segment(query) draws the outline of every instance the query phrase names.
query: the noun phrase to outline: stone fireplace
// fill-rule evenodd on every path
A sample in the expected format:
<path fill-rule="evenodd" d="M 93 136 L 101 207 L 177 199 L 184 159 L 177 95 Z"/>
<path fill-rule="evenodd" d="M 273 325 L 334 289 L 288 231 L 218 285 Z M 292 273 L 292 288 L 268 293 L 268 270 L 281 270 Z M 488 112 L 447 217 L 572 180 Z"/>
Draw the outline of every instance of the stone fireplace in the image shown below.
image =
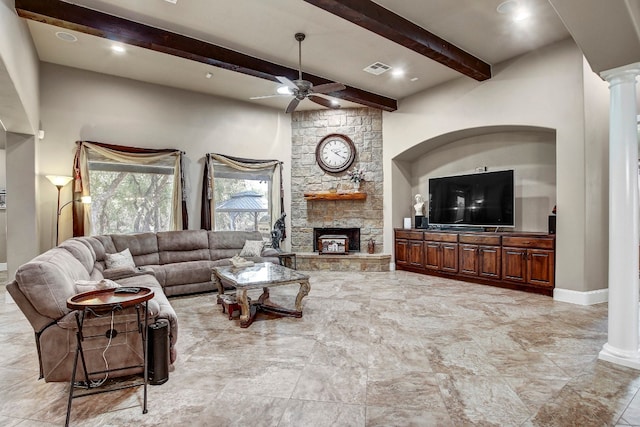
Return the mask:
<path fill-rule="evenodd" d="M 291 214 L 291 250 L 297 254 L 299 268 L 312 270 L 389 271 L 390 254 L 383 255 L 383 188 L 382 111 L 375 109 L 363 108 L 329 110 L 297 111 L 292 114 Z M 339 173 L 325 173 L 316 163 L 315 152 L 318 142 L 331 133 L 347 135 L 353 141 L 357 153 L 353 165 L 346 171 Z M 340 193 L 354 191 L 347 173 L 356 168 L 364 170 L 364 178 L 359 191 L 365 196 L 356 198 L 306 200 L 304 194 L 311 192 L 328 192 L 333 189 Z M 317 239 L 319 229 L 329 230 L 328 234 L 347 235 L 349 239 L 349 254 L 318 254 Z M 375 254 L 367 254 L 367 243 L 371 240 L 375 240 Z"/>
<path fill-rule="evenodd" d="M 318 239 L 325 235 L 345 235 L 348 237 L 349 245 L 348 252 L 360 252 L 360 228 L 331 228 L 317 227 L 313 229 L 313 251 L 318 253 Z"/>

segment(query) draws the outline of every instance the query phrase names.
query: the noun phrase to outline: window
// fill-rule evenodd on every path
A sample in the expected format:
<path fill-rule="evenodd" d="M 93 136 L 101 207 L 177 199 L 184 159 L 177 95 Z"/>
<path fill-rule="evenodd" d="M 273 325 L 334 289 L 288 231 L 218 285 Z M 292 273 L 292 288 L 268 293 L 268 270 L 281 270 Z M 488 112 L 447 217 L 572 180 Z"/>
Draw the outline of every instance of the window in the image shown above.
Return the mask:
<path fill-rule="evenodd" d="M 284 216 L 283 207 L 282 162 L 277 160 L 257 160 L 237 158 L 219 154 L 211 153 L 206 155 L 203 179 L 201 215 L 201 228 L 208 230 L 228 230 L 251 231 L 256 230 L 262 233 L 265 239 L 270 240 L 273 222 Z"/>
<path fill-rule="evenodd" d="M 174 167 L 170 165 L 136 165 L 113 162 L 92 160 L 90 155 L 89 166 L 90 187 L 92 192 L 91 215 L 91 235 L 111 234 L 115 233 L 152 232 L 171 230 L 172 198 L 174 182 Z"/>
<path fill-rule="evenodd" d="M 183 183 L 181 162 L 183 153 L 179 150 L 169 149 L 156 150 L 83 141 L 79 141 L 74 162 L 74 197 L 91 195 L 92 203 L 88 207 L 80 206 L 74 207 L 74 235 L 119 234 L 141 232 L 153 232 L 184 229 L 188 228 L 185 195 L 183 191 Z"/>
<path fill-rule="evenodd" d="M 220 164 L 215 164 L 214 171 L 214 218 L 215 230 L 260 231 L 265 238 L 269 238 L 271 229 L 271 179 L 272 171 L 240 171 L 228 166 Z"/>

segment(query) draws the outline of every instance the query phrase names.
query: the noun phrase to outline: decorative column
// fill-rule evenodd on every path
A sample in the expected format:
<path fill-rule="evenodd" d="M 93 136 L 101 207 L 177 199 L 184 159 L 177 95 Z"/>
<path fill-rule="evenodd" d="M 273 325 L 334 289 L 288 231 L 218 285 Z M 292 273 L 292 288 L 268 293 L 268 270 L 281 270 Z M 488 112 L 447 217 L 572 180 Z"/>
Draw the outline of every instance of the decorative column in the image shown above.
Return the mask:
<path fill-rule="evenodd" d="M 636 92 L 636 78 L 640 73 L 640 62 L 603 72 L 602 77 L 609 82 L 610 94 L 609 188 L 609 211 L 608 340 L 599 354 L 599 358 L 608 361 L 640 370 L 639 331 L 639 246 L 638 147 Z"/>

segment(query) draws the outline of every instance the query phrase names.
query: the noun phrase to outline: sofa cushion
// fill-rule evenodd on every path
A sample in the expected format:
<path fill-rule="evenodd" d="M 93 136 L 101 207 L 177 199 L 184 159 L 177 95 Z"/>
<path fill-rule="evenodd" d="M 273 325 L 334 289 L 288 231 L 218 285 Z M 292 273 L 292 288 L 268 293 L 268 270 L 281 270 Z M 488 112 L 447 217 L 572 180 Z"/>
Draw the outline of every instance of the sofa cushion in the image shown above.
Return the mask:
<path fill-rule="evenodd" d="M 188 261 L 178 263 L 166 264 L 152 267 L 157 276 L 164 276 L 164 280 L 163 287 L 185 284 L 205 282 L 211 280 L 211 273 L 212 261 Z"/>
<path fill-rule="evenodd" d="M 73 238 L 65 241 L 58 246 L 68 251 L 79 261 L 80 261 L 89 274 L 94 269 L 94 265 L 96 260 L 96 256 L 95 252 L 91 246 L 88 246 L 77 239 Z"/>
<path fill-rule="evenodd" d="M 256 231 L 249 232 L 245 231 L 208 231 L 210 255 L 212 261 L 233 257 L 235 255 L 239 254 L 247 240 L 262 240 L 262 236 L 260 232 Z"/>
<path fill-rule="evenodd" d="M 101 236 L 89 236 L 77 237 L 73 239 L 79 241 L 92 249 L 95 254 L 94 270 L 91 272 L 92 276 L 96 275 L 96 270 L 101 272 L 106 268 L 105 261 L 107 253 L 115 253 L 117 252 L 110 235 L 103 235 Z"/>
<path fill-rule="evenodd" d="M 181 231 L 157 232 L 157 239 L 159 252 L 160 264 L 167 264 L 181 262 L 206 260 L 210 260 L 209 249 L 209 242 L 206 230 L 185 230 Z"/>
<path fill-rule="evenodd" d="M 120 252 L 128 247 L 133 257 L 136 266 L 144 266 L 154 264 L 159 264 L 159 260 L 158 247 L 156 233 L 138 233 L 140 234 L 120 235 L 111 235 L 116 251 Z"/>
<path fill-rule="evenodd" d="M 55 320 L 70 312 L 66 305 L 67 298 L 76 294 L 75 284 L 76 280 L 89 280 L 89 274 L 81 262 L 76 259 L 70 252 L 61 248 L 53 248 L 18 268 L 16 275 L 16 281 L 20 289 L 36 310 L 43 315 Z"/>

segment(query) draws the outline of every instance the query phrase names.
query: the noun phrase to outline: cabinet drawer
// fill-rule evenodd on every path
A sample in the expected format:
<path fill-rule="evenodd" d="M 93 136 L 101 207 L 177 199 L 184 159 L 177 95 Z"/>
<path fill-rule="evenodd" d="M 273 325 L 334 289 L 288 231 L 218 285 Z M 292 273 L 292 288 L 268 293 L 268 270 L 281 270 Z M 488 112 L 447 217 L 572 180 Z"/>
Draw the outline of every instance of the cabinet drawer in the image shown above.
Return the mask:
<path fill-rule="evenodd" d="M 553 249 L 555 240 L 552 238 L 539 237 L 533 236 L 529 237 L 519 236 L 518 237 L 512 236 L 502 236 L 502 246 L 532 248 L 549 249 Z"/>
<path fill-rule="evenodd" d="M 423 240 L 423 232 L 419 231 L 403 231 L 397 230 L 396 233 L 396 238 L 415 240 Z"/>
<path fill-rule="evenodd" d="M 451 242 L 456 243 L 458 240 L 458 234 L 448 233 L 426 232 L 425 231 L 424 236 L 424 240 L 443 242 Z"/>
<path fill-rule="evenodd" d="M 501 243 L 501 236 L 497 235 L 489 235 L 467 234 L 460 234 L 459 238 L 459 242 L 462 243 L 472 244 L 489 245 L 499 246 Z"/>

